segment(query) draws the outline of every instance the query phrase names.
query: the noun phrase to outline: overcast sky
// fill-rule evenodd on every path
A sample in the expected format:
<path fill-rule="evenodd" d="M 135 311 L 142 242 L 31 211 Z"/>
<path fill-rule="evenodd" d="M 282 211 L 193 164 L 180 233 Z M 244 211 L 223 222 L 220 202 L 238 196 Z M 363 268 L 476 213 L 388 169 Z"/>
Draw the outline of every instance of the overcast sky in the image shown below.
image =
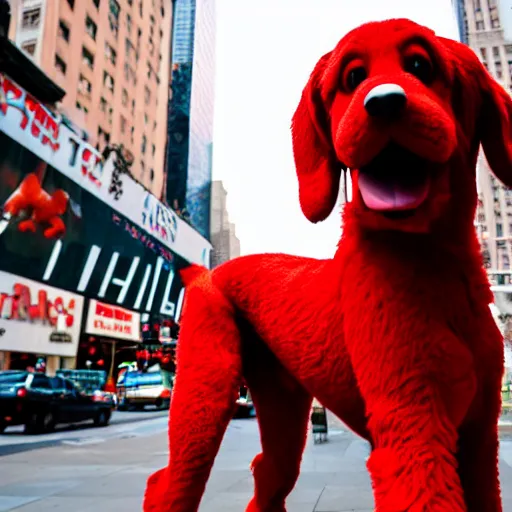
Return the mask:
<path fill-rule="evenodd" d="M 441 36 L 459 38 L 450 0 L 218 0 L 217 5 L 217 33 L 216 92 L 214 142 L 214 179 L 222 179 L 228 191 L 228 210 L 242 244 L 242 254 L 266 252 L 282 252 L 319 258 L 332 256 L 340 235 L 340 207 L 325 221 L 315 225 L 309 223 L 301 213 L 290 139 L 290 121 L 308 77 L 319 57 L 331 49 L 346 32 L 363 22 L 394 17 L 407 17 L 433 28 Z"/>

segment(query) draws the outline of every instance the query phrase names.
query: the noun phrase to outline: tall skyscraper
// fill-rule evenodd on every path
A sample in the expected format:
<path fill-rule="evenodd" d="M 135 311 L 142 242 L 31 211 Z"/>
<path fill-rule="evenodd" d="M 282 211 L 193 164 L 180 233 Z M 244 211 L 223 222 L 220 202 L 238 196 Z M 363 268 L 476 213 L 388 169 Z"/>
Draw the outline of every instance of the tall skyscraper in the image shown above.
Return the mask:
<path fill-rule="evenodd" d="M 171 2 L 164 0 L 21 0 L 12 2 L 12 17 L 10 38 L 67 93 L 62 104 L 64 114 L 89 133 L 91 142 L 102 151 L 107 144 L 123 144 L 129 151 L 134 160 L 132 171 L 134 177 L 160 198 L 163 189 L 165 149 L 167 136 L 167 106 L 168 100 L 171 23 Z"/>
<path fill-rule="evenodd" d="M 172 68 L 171 85 L 172 94 L 169 104 L 166 191 L 165 200 L 174 208 L 187 211 L 192 225 L 204 236 L 210 238 L 210 196 L 212 164 L 215 42 L 215 0 L 175 0 L 173 18 Z"/>
<path fill-rule="evenodd" d="M 211 205 L 211 241 L 213 246 L 212 259 L 212 268 L 213 268 L 233 258 L 240 256 L 240 242 L 236 234 L 234 223 L 230 222 L 227 207 L 227 193 L 222 181 L 213 181 L 211 189 L 212 190 Z"/>

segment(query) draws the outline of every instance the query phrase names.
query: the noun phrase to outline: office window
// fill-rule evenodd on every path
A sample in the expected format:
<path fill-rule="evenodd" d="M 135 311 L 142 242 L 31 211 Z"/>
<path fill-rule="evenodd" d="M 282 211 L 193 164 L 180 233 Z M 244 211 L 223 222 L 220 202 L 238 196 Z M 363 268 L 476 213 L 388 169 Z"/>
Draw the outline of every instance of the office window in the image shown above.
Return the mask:
<path fill-rule="evenodd" d="M 153 182 L 154 178 L 154 171 L 152 168 L 150 171 L 150 181 Z"/>
<path fill-rule="evenodd" d="M 119 20 L 120 6 L 116 0 L 109 0 L 109 12 L 108 17 L 110 28 L 116 39 L 118 38 Z"/>
<path fill-rule="evenodd" d="M 67 0 L 67 2 L 69 6 L 72 10 L 74 9 L 75 1 L 76 0 Z"/>
<path fill-rule="evenodd" d="M 31 8 L 23 11 L 22 18 L 22 29 L 35 29 L 39 27 L 41 19 L 41 6 L 36 8 Z"/>
<path fill-rule="evenodd" d="M 70 34 L 70 30 L 66 23 L 60 19 L 59 24 L 59 30 L 58 32 L 59 36 L 67 42 L 69 42 Z"/>
<path fill-rule="evenodd" d="M 113 78 L 108 72 L 104 71 L 103 76 L 103 84 L 106 88 L 112 92 L 114 91 L 114 80 Z"/>
<path fill-rule="evenodd" d="M 126 107 L 127 106 L 128 106 L 129 99 L 128 98 L 128 94 L 127 90 L 123 88 L 122 93 L 122 105 Z"/>
<path fill-rule="evenodd" d="M 100 4 L 100 0 L 93 0 L 93 2 L 96 8 L 99 9 Z"/>
<path fill-rule="evenodd" d="M 94 65 L 94 56 L 87 48 L 83 47 L 82 48 L 82 62 L 86 65 L 91 69 L 93 69 Z"/>
<path fill-rule="evenodd" d="M 141 161 L 141 180 L 143 180 L 145 173 L 145 165 L 143 161 Z"/>
<path fill-rule="evenodd" d="M 147 143 L 147 139 L 145 135 L 143 135 L 142 140 L 141 149 L 141 153 L 145 155 Z"/>
<path fill-rule="evenodd" d="M 132 19 L 129 13 L 127 13 L 126 18 L 127 33 L 128 32 L 130 35 L 132 28 Z"/>
<path fill-rule="evenodd" d="M 502 70 L 502 66 L 501 62 L 495 62 L 495 68 L 496 74 L 498 79 L 502 79 L 503 74 Z"/>
<path fill-rule="evenodd" d="M 78 92 L 83 95 L 86 96 L 90 96 L 92 90 L 92 86 L 90 82 L 81 74 L 79 79 Z"/>
<path fill-rule="evenodd" d="M 26 41 L 22 44 L 21 49 L 26 53 L 31 56 L 35 55 L 37 40 L 33 39 L 33 40 Z"/>
<path fill-rule="evenodd" d="M 156 145 L 154 144 L 152 144 L 152 156 L 154 156 L 156 151 Z"/>
<path fill-rule="evenodd" d="M 115 0 L 109 0 L 109 7 L 110 13 L 118 22 L 119 18 L 120 8 L 119 3 Z"/>
<path fill-rule="evenodd" d="M 101 97 L 100 100 L 100 110 L 105 113 L 107 112 L 107 100 L 103 97 Z"/>
<path fill-rule="evenodd" d="M 120 130 L 123 135 L 126 131 L 127 123 L 127 121 L 125 117 L 121 115 L 120 120 Z"/>
<path fill-rule="evenodd" d="M 88 16 L 86 18 L 86 31 L 93 40 L 97 39 L 96 38 L 97 32 L 97 26 L 92 19 Z"/>
<path fill-rule="evenodd" d="M 98 139 L 102 140 L 106 146 L 110 141 L 110 134 L 104 130 L 100 127 L 98 129 Z"/>
<path fill-rule="evenodd" d="M 117 57 L 117 53 L 115 49 L 107 42 L 105 42 L 105 55 L 108 61 L 109 60 L 114 66 L 116 65 Z"/>
<path fill-rule="evenodd" d="M 76 102 L 76 108 L 81 111 L 82 111 L 86 114 L 88 113 L 88 109 L 79 102 Z"/>
<path fill-rule="evenodd" d="M 482 21 L 477 21 L 476 24 L 476 28 L 479 32 L 480 31 L 484 30 L 484 22 Z"/>
<path fill-rule="evenodd" d="M 151 99 L 151 93 L 148 87 L 146 86 L 145 85 L 144 92 L 144 97 L 146 105 L 147 105 L 150 103 Z"/>
<path fill-rule="evenodd" d="M 56 55 L 55 58 L 55 66 L 61 73 L 65 75 L 66 74 L 67 66 L 64 60 L 58 55 Z"/>

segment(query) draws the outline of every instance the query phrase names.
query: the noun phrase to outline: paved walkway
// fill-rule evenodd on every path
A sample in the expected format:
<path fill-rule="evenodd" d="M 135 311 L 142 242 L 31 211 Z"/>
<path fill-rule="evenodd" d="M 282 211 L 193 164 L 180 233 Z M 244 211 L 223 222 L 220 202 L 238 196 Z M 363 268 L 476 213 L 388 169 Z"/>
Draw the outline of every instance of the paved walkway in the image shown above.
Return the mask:
<path fill-rule="evenodd" d="M 63 441 L 60 445 L 23 451 L 0 457 L 0 512 L 15 510 L 19 512 L 84 512 L 141 511 L 141 501 L 147 476 L 156 469 L 165 465 L 167 457 L 166 418 L 146 421 L 132 430 L 122 430 L 116 438 L 104 428 L 104 439 L 95 428 L 90 437 L 82 436 L 79 441 Z M 328 444 L 314 445 L 310 439 L 305 454 L 300 479 L 288 502 L 289 512 L 369 512 L 373 510 L 373 501 L 365 463 L 368 452 L 367 444 L 340 428 L 336 421 L 330 421 L 333 428 Z M 235 420 L 230 424 L 210 480 L 199 512 L 242 512 L 252 494 L 252 479 L 248 465 L 259 450 L 258 426 L 254 420 Z M 502 444 L 501 462 L 504 502 L 504 512 L 512 512 L 512 441 L 504 440 Z"/>

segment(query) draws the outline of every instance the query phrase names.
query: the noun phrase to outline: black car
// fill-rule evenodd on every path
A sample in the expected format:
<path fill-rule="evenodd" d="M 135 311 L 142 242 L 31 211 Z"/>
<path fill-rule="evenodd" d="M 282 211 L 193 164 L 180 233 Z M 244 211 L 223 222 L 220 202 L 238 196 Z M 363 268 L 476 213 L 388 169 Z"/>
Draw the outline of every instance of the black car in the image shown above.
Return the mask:
<path fill-rule="evenodd" d="M 49 377 L 43 374 L 21 371 L 1 371 L 0 376 L 0 433 L 4 431 L 6 427 L 16 425 L 25 425 L 25 433 L 51 432 L 57 424 L 68 423 L 78 423 L 83 421 L 92 420 L 96 426 L 105 426 L 109 423 L 112 409 L 110 404 L 96 401 L 91 397 L 83 394 L 76 384 L 69 380 L 59 377 Z"/>

